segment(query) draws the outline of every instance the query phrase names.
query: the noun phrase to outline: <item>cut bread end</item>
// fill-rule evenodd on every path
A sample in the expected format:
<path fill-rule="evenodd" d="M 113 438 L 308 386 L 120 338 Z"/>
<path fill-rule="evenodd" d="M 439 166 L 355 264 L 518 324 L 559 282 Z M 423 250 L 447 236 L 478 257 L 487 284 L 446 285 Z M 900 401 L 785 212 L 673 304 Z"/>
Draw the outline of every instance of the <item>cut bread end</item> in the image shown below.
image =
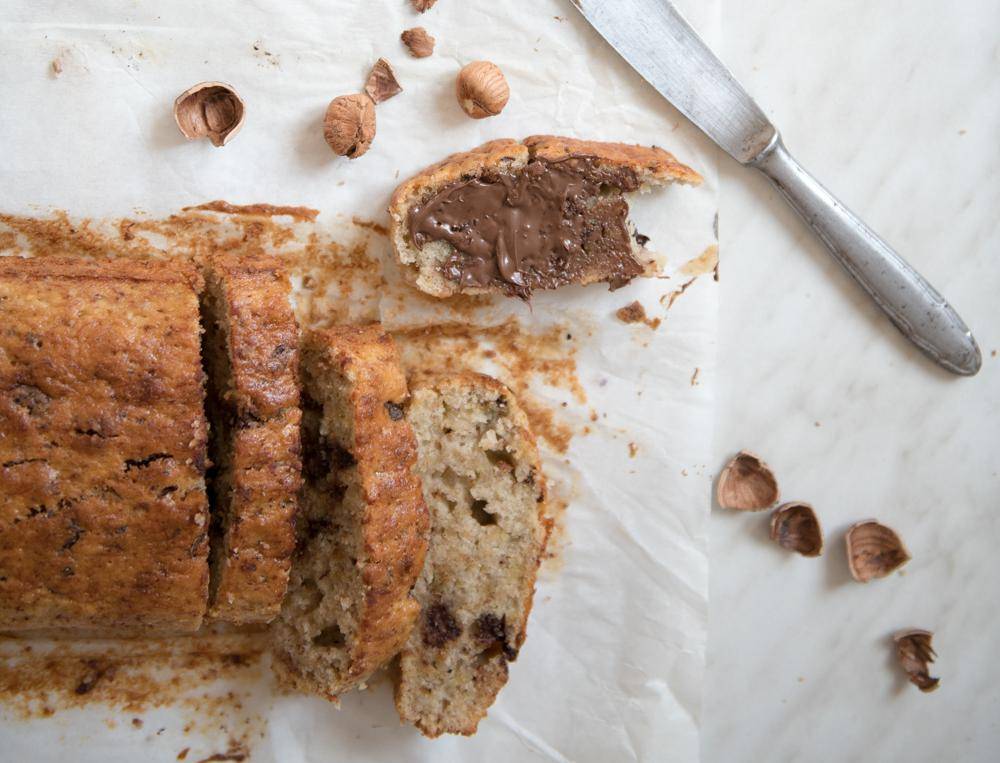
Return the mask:
<path fill-rule="evenodd" d="M 407 414 L 419 444 L 418 468 L 431 518 L 431 539 L 424 570 L 413 592 L 420 604 L 421 616 L 401 654 L 395 698 L 398 715 L 431 738 L 445 733 L 472 735 L 508 678 L 508 662 L 514 660 L 524 640 L 538 566 L 549 528 L 543 512 L 545 491 L 537 450 L 525 417 L 509 389 L 494 379 L 474 373 L 426 378 L 415 384 Z"/>
<path fill-rule="evenodd" d="M 412 430 L 403 415 L 408 392 L 392 339 L 377 326 L 336 328 L 307 335 L 303 346 L 303 438 L 305 465 L 299 528 L 299 547 L 293 563 L 288 594 L 273 628 L 274 664 L 281 683 L 335 701 L 340 694 L 358 686 L 402 648 L 420 608 L 410 593 L 424 562 L 429 517 L 415 472 L 416 446 Z"/>
<path fill-rule="evenodd" d="M 598 172 L 619 173 L 628 172 L 635 182 L 635 190 L 643 192 L 671 183 L 698 185 L 703 180 L 697 172 L 676 160 L 671 154 L 659 148 L 580 140 L 551 136 L 532 136 L 521 142 L 507 139 L 492 141 L 470 151 L 455 154 L 427 168 L 395 189 L 389 207 L 391 240 L 395 255 L 407 280 L 426 294 L 443 298 L 459 294 L 481 294 L 500 293 L 525 297 L 535 288 L 553 288 L 560 283 L 550 275 L 531 284 L 531 272 L 526 272 L 527 286 L 496 277 L 487 283 L 470 283 L 455 277 L 454 259 L 458 250 L 448 241 L 433 238 L 418 244 L 410 227 L 410 212 L 448 187 L 461 182 L 483 179 L 491 182 L 502 176 L 516 176 L 534 161 L 556 163 L 571 159 L 587 159 Z M 620 264 L 595 257 L 564 283 L 588 284 L 603 281 L 619 286 L 623 271 Z M 655 275 L 656 267 L 653 255 L 645 249 L 645 238 L 639 235 L 630 219 L 625 220 L 632 263 L 627 277 Z M 596 202 L 622 197 L 621 190 L 603 189 Z"/>
<path fill-rule="evenodd" d="M 210 447 L 213 505 L 211 535 L 209 617 L 237 624 L 268 623 L 278 614 L 285 593 L 295 540 L 294 524 L 301 469 L 299 429 L 301 416 L 298 388 L 298 329 L 289 301 L 290 284 L 279 262 L 271 258 L 224 255 L 211 258 L 205 269 L 205 287 L 201 299 L 204 354 L 209 390 L 206 406 L 210 422 Z"/>

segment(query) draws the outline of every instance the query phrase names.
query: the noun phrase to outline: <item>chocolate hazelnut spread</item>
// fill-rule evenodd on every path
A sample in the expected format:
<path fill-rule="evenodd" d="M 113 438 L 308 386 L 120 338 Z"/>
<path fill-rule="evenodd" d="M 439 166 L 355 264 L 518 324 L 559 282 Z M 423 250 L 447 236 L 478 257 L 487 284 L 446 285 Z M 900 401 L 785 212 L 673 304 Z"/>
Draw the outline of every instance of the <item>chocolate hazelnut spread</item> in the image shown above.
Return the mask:
<path fill-rule="evenodd" d="M 627 220 L 628 206 L 621 193 L 637 190 L 641 182 L 632 168 L 600 166 L 593 158 L 574 156 L 559 161 L 533 160 L 515 173 L 489 175 L 451 183 L 421 204 L 413 206 L 408 213 L 409 229 L 416 248 L 430 241 L 445 241 L 455 249 L 440 268 L 445 277 L 465 287 L 495 287 L 509 295 L 527 297 L 534 289 L 549 289 L 579 281 L 589 273 L 599 272 L 616 289 L 643 272 L 643 265 L 634 258 Z"/>

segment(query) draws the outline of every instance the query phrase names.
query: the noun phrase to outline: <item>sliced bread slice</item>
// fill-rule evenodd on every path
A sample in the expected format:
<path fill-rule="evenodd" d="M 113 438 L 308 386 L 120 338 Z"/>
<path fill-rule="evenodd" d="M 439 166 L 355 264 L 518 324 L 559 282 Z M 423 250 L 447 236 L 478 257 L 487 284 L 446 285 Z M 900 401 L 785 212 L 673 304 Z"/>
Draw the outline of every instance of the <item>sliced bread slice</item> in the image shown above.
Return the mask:
<path fill-rule="evenodd" d="M 210 599 L 209 615 L 215 619 L 240 624 L 269 622 L 278 614 L 287 584 L 290 564 L 295 545 L 295 515 L 301 472 L 298 373 L 298 328 L 289 300 L 290 284 L 280 262 L 274 258 L 219 255 L 211 258 L 205 269 L 205 288 L 201 299 L 208 387 L 207 410 L 210 421 L 210 449 L 213 502 Z"/>
<path fill-rule="evenodd" d="M 625 193 L 643 191 L 672 182 L 697 185 L 702 177 L 660 148 L 535 135 L 521 142 L 508 139 L 491 141 L 471 151 L 455 154 L 415 175 L 395 189 L 389 208 L 392 245 L 404 274 L 417 288 L 437 298 L 463 294 L 499 293 L 527 298 L 533 290 L 554 288 L 571 283 L 607 282 L 615 289 L 637 276 L 655 274 L 652 256 L 643 248 L 647 239 L 637 233 L 629 218 Z"/>
<path fill-rule="evenodd" d="M 526 419 L 510 391 L 494 378 L 471 373 L 428 378 L 414 387 L 408 412 L 419 446 L 418 468 L 431 518 L 431 539 L 424 570 L 413 592 L 422 607 L 420 620 L 401 654 L 395 700 L 399 716 L 433 738 L 445 733 L 472 735 L 508 678 L 508 662 L 515 659 L 525 637 L 538 566 L 549 528 L 544 515 L 544 484 L 536 446 Z"/>
<path fill-rule="evenodd" d="M 401 649 L 420 611 L 410 592 L 422 568 L 427 544 L 428 514 L 415 471 L 416 441 L 404 416 L 407 388 L 392 339 L 376 326 L 341 327 L 308 334 L 304 339 L 302 371 L 304 397 L 303 442 L 305 461 L 298 548 L 285 601 L 273 628 L 274 667 L 283 684 L 336 701 L 340 694 L 356 687 Z"/>

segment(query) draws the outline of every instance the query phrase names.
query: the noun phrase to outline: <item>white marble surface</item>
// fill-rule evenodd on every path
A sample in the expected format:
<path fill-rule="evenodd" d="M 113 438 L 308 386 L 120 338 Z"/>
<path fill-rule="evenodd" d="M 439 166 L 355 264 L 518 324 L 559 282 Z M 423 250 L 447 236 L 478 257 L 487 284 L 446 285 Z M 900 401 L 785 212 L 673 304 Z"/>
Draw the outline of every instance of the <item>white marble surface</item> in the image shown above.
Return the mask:
<path fill-rule="evenodd" d="M 722 55 L 780 128 L 797 157 L 893 244 L 949 298 L 972 327 L 984 352 L 984 368 L 976 379 L 955 379 L 925 362 L 859 293 L 764 181 L 722 160 L 720 331 L 715 471 L 738 448 L 759 450 L 777 471 L 785 497 L 814 503 L 826 529 L 827 551 L 818 561 L 786 553 L 766 539 L 768 514 L 736 515 L 714 508 L 711 526 L 711 585 L 709 667 L 703 717 L 702 756 L 705 761 L 996 760 L 1000 757 L 1000 666 L 994 648 L 1000 629 L 1000 358 L 992 355 L 1000 346 L 1000 141 L 1000 4 L 994 0 L 880 0 L 724 0 Z M 848 578 L 842 532 L 852 521 L 875 516 L 898 529 L 915 557 L 902 574 L 863 586 Z M 888 639 L 895 630 L 911 625 L 935 630 L 941 690 L 925 696 L 901 679 Z"/>

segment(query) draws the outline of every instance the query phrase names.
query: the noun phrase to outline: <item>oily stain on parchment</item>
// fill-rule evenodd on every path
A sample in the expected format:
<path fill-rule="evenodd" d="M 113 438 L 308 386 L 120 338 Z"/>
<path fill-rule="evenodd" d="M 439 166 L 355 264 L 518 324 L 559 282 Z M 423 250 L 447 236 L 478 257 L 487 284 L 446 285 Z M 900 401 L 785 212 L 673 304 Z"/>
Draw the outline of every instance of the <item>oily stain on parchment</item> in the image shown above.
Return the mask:
<path fill-rule="evenodd" d="M 555 411 L 534 401 L 527 387 L 537 377 L 549 386 L 568 390 L 580 405 L 586 403 L 586 394 L 576 375 L 576 348 L 572 333 L 563 325 L 555 325 L 540 333 L 526 332 L 515 318 L 495 326 L 477 327 L 461 323 L 442 324 L 394 331 L 403 364 L 411 375 L 419 376 L 423 372 L 480 370 L 485 364 L 493 364 L 497 376 L 513 390 L 532 425 L 533 431 L 558 453 L 565 453 L 574 434 L 573 427 L 559 420 Z"/>
<path fill-rule="evenodd" d="M 442 304 L 403 285 L 389 285 L 383 275 L 383 259 L 388 249 L 387 230 L 377 222 L 354 218 L 335 233 L 316 223 L 317 210 L 261 204 L 238 206 L 220 200 L 189 208 L 164 218 L 151 218 L 137 212 L 134 217 L 97 220 L 72 218 L 63 211 L 40 217 L 0 215 L 0 255 L 159 258 L 180 258 L 199 264 L 218 252 L 276 256 L 284 261 L 294 282 L 296 315 L 303 329 L 379 320 L 379 301 Z M 89 653 L 42 654 L 18 639 L 0 640 L 0 654 L 13 650 L 0 668 L 0 705 L 17 717 L 43 717 L 98 702 L 124 715 L 163 705 L 190 707 L 193 720 L 185 732 L 207 728 L 228 730 L 231 744 L 215 760 L 242 760 L 264 720 L 241 710 L 240 691 L 198 695 L 197 688 L 214 679 L 246 687 L 264 679 L 259 668 L 264 645 L 233 652 L 191 638 L 168 642 L 129 642 Z M 587 401 L 577 375 L 575 329 L 557 324 L 535 333 L 513 318 L 491 328 L 472 325 L 481 300 L 461 297 L 450 301 L 439 322 L 394 331 L 404 366 L 411 377 L 434 371 L 485 371 L 497 376 L 514 390 L 536 434 L 554 455 L 565 454 L 574 435 L 580 433 L 554 408 L 539 400 L 529 389 L 535 382 L 566 391 L 578 405 Z M 564 543 L 564 514 L 570 499 L 560 485 L 550 485 L 547 510 L 555 525 L 545 565 L 550 575 L 559 563 L 558 551 Z M 199 761 L 193 746 L 183 758 Z M 178 642 L 190 648 L 177 653 Z"/>
<path fill-rule="evenodd" d="M 688 277 L 678 287 L 660 296 L 659 301 L 666 314 L 674 304 L 695 282 L 701 276 L 712 272 L 714 281 L 719 281 L 719 246 L 714 244 L 705 248 L 702 253 L 683 264 L 678 270 L 678 275 Z M 614 316 L 621 322 L 631 324 L 642 324 L 654 332 L 664 322 L 665 316 L 649 317 L 645 306 L 636 300 L 615 311 Z"/>

